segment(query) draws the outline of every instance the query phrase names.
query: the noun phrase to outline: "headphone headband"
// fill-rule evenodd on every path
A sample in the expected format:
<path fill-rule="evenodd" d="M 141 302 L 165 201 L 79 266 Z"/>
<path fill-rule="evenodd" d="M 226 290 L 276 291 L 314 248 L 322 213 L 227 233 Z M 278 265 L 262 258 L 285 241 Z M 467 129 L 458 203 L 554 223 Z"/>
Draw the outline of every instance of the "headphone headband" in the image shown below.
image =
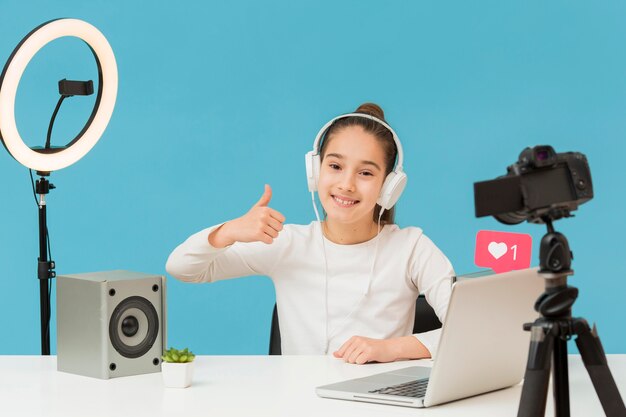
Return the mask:
<path fill-rule="evenodd" d="M 358 117 L 375 121 L 383 126 L 391 133 L 397 149 L 397 161 L 393 170 L 401 173 L 403 165 L 403 150 L 399 139 L 395 131 L 384 121 L 374 116 L 364 113 L 350 113 L 338 116 L 332 119 L 321 128 L 316 137 L 313 146 L 313 155 L 319 155 L 320 150 L 319 147 L 321 141 L 327 131 L 332 125 L 336 121 L 343 118 L 354 117 Z"/>

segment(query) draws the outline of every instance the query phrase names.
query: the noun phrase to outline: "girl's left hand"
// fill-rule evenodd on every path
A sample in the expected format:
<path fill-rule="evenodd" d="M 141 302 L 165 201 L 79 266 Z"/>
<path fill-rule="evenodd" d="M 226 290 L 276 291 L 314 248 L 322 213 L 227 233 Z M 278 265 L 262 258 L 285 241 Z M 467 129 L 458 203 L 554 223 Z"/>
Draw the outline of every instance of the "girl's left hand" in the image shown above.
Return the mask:
<path fill-rule="evenodd" d="M 341 358 L 346 362 L 356 364 L 362 364 L 373 361 L 380 362 L 390 362 L 396 360 L 396 355 L 394 355 L 393 343 L 391 339 L 383 340 L 370 338 L 359 336 L 353 336 L 341 346 L 339 350 L 332 354 L 337 358 Z"/>

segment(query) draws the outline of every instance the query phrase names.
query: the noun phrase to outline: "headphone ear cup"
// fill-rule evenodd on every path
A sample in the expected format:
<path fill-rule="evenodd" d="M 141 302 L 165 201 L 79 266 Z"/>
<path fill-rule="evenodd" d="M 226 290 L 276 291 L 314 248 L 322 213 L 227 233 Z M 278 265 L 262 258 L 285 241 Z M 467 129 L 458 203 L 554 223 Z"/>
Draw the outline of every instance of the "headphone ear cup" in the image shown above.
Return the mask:
<path fill-rule="evenodd" d="M 401 171 L 397 172 L 393 170 L 386 178 L 381 190 L 377 203 L 386 210 L 391 209 L 397 202 L 406 186 L 407 181 L 407 177 L 405 173 Z"/>
<path fill-rule="evenodd" d="M 316 192 L 319 177 L 320 167 L 320 157 L 313 152 L 315 151 L 309 151 L 305 156 L 305 160 L 307 179 L 308 188 L 310 192 Z"/>

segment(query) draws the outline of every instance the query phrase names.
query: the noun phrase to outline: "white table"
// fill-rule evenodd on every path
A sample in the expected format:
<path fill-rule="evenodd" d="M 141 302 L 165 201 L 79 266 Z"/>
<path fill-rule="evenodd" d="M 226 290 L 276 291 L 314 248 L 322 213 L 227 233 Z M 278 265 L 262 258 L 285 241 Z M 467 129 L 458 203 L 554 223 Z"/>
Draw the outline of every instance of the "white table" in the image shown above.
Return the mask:
<path fill-rule="evenodd" d="M 419 409 L 319 398 L 314 391 L 315 386 L 416 364 L 430 366 L 432 361 L 414 361 L 385 364 L 351 365 L 331 357 L 319 356 L 197 356 L 194 384 L 188 389 L 163 388 L 160 373 L 105 380 L 100 380 L 56 371 L 56 357 L 24 356 L 0 356 L 0 416 L 86 417 L 91 416 L 152 416 L 212 416 L 291 416 L 430 416 L 496 417 L 516 416 L 521 389 L 521 385 L 487 394 L 426 409 Z M 601 406 L 579 356 L 571 355 L 569 361 L 572 417 L 595 417 L 604 415 Z M 609 364 L 622 395 L 626 397 L 626 355 L 609 355 Z M 552 395 L 550 391 L 546 416 L 553 416 Z"/>

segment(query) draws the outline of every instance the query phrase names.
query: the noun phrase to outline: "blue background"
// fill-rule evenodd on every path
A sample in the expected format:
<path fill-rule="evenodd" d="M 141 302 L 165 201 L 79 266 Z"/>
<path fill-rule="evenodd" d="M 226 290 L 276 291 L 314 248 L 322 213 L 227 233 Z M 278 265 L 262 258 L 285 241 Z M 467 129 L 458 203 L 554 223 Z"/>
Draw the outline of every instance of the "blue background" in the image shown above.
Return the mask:
<path fill-rule="evenodd" d="M 396 211 L 399 225 L 419 225 L 449 257 L 458 272 L 472 272 L 475 234 L 482 229 L 529 233 L 535 241 L 533 264 L 538 263 L 538 242 L 546 228 L 529 224 L 507 227 L 490 218 L 476 219 L 473 214 L 473 182 L 501 176 L 525 146 L 548 143 L 560 152 L 581 151 L 589 157 L 596 197 L 576 211 L 576 218 L 559 221 L 555 226 L 570 239 L 576 274 L 568 281 L 582 290 L 573 312 L 596 322 L 607 353 L 626 353 L 625 319 L 626 269 L 623 257 L 626 237 L 624 170 L 626 123 L 626 3 L 619 1 L 593 2 L 551 1 L 502 2 L 324 1 L 300 3 L 291 1 L 165 2 L 82 1 L 4 3 L 0 20 L 0 61 L 4 62 L 18 42 L 34 27 L 56 17 L 77 17 L 101 29 L 115 51 L 119 72 L 119 91 L 114 115 L 102 139 L 83 160 L 50 176 L 57 188 L 48 196 L 49 228 L 58 274 L 118 269 L 162 273 L 169 252 L 189 235 L 209 225 L 240 216 L 261 196 L 265 182 L 274 188 L 271 206 L 282 212 L 290 223 L 309 223 L 314 217 L 305 180 L 303 160 L 318 130 L 330 117 L 353 110 L 365 100 L 379 103 L 402 140 L 409 183 Z M 208 285 L 184 284 L 168 277 L 169 345 L 188 346 L 198 354 L 266 354 L 274 290 L 269 278 L 251 277 Z M 5 152 L 0 152 L 2 203 L 0 221 L 0 354 L 39 354 L 39 294 L 36 276 L 37 214 L 27 170 Z M 16 107 L 19 130 L 29 145 L 41 145 L 57 99 L 57 80 L 95 78 L 95 64 L 86 45 L 70 37 L 48 45 L 31 62 L 21 82 Z M 61 107 L 52 142 L 62 145 L 81 129 L 92 107 L 93 97 L 72 97 Z M 52 352 L 56 343 L 53 307 Z"/>

